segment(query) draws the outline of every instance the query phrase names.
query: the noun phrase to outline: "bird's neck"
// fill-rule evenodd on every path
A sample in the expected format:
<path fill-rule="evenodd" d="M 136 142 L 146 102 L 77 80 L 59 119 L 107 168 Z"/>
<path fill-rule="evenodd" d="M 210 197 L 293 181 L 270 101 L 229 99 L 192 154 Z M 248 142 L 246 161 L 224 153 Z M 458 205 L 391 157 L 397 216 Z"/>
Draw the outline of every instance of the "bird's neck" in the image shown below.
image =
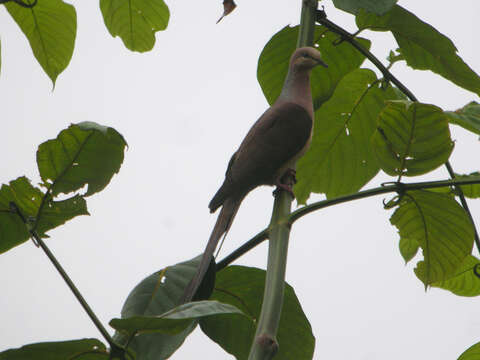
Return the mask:
<path fill-rule="evenodd" d="M 313 119 L 313 106 L 311 92 L 309 73 L 306 71 L 297 71 L 290 69 L 288 73 L 281 93 L 277 101 L 282 102 L 292 102 L 297 104 L 305 108 Z"/>

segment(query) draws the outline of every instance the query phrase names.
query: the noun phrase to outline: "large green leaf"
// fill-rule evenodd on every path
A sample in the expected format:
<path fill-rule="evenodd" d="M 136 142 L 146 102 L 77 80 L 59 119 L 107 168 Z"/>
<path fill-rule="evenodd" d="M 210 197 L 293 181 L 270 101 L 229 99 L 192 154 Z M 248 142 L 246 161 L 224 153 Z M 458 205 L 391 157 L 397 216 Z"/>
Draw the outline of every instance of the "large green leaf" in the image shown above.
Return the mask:
<path fill-rule="evenodd" d="M 221 302 L 231 304 L 240 309 L 252 319 L 259 319 L 265 283 L 265 271 L 260 269 L 238 266 L 230 266 L 217 273 L 215 289 L 211 298 Z M 275 356 L 275 360 L 304 360 L 312 360 L 315 340 L 308 320 L 303 312 L 292 287 L 286 284 L 284 302 L 277 337 L 279 345 L 279 351 Z M 202 331 L 229 353 L 235 356 L 237 360 L 247 359 L 255 332 L 255 326 L 251 319 L 235 314 L 219 315 L 201 319 L 200 323 Z"/>
<path fill-rule="evenodd" d="M 20 6 L 13 1 L 5 4 L 7 10 L 26 36 L 29 42 L 35 57 L 54 84 L 59 74 L 66 68 L 70 61 L 73 53 L 76 34 L 76 12 L 73 6 L 60 0 L 39 0 L 35 6 L 31 8 L 27 8 Z M 33 3 L 33 0 L 22 0 L 29 4 Z"/>
<path fill-rule="evenodd" d="M 426 173 L 445 163 L 448 159 L 453 149 L 453 143 L 451 139 L 447 120 L 442 110 L 436 106 L 402 100 L 402 101 L 390 101 L 380 114 L 377 129 L 372 138 L 373 149 L 381 168 L 391 176 L 399 175 L 414 176 Z"/>
<path fill-rule="evenodd" d="M 191 260 L 168 267 L 149 276 L 140 282 L 131 292 L 128 296 L 123 306 L 121 313 L 121 318 L 126 319 L 134 317 L 138 317 L 149 316 L 147 317 L 159 316 L 176 307 L 183 292 L 188 283 L 193 276 L 200 261 L 201 255 Z M 196 321 L 190 319 L 188 324 L 181 324 L 185 327 L 180 332 L 173 335 L 158 333 L 145 333 L 134 337 L 129 346 L 137 355 L 136 360 L 166 359 L 174 353 L 196 326 Z M 127 335 L 117 332 L 114 337 L 120 344 L 125 344 L 128 339 Z"/>
<path fill-rule="evenodd" d="M 328 68 L 318 67 L 313 70 L 311 74 L 312 96 L 315 110 L 332 95 L 336 85 L 346 74 L 359 67 L 365 58 L 357 51 L 345 42 L 335 46 L 333 42 L 339 37 L 328 31 L 322 26 L 316 26 L 315 33 L 315 41 L 324 61 L 328 64 Z M 299 26 L 293 27 L 287 26 L 274 35 L 265 46 L 258 61 L 257 78 L 264 94 L 269 104 L 273 104 L 280 94 L 288 70 L 289 60 L 296 47 Z M 357 40 L 368 50 L 370 46 L 370 41 L 359 38 Z"/>
<path fill-rule="evenodd" d="M 33 226 L 36 220 L 36 229 L 40 236 L 45 237 L 45 232 L 62 224 L 76 216 L 88 214 L 85 200 L 81 197 L 77 195 L 62 201 L 52 201 L 49 197 L 42 202 L 44 195 L 40 189 L 33 187 L 28 179 L 23 176 L 10 182 L 9 185 L 3 185 L 0 189 L 0 253 L 4 252 L 28 240 L 30 236 L 27 227 L 16 213 L 12 212 L 10 208 L 10 201 L 15 203 L 27 219 L 33 219 L 30 225 Z"/>
<path fill-rule="evenodd" d="M 357 12 L 361 9 L 374 13 L 378 15 L 382 15 L 389 11 L 396 3 L 399 0 L 333 0 L 335 7 L 353 14 L 357 14 Z"/>
<path fill-rule="evenodd" d="M 163 0 L 100 0 L 100 8 L 107 28 L 113 37 L 120 36 L 125 46 L 130 50 L 140 52 L 145 52 L 151 50 L 155 43 L 155 32 L 165 30 L 168 24 L 170 14 L 167 6 Z"/>
<path fill-rule="evenodd" d="M 400 51 L 409 66 L 415 69 L 426 70 L 430 70 L 438 74 L 451 81 L 457 85 L 480 95 L 480 78 L 457 54 L 457 50 L 453 42 L 430 25 L 422 21 L 412 13 L 396 4 L 387 14 L 380 16 L 361 10 L 358 14 L 356 20 L 359 29 L 370 29 L 376 31 L 391 31 L 400 47 Z"/>
<path fill-rule="evenodd" d="M 311 145 L 305 156 L 300 159 L 297 166 L 298 176 L 298 182 L 294 189 L 298 203 L 304 203 L 311 192 L 325 193 L 329 198 L 358 191 L 363 186 L 378 172 L 379 167 L 370 146 L 370 138 L 375 130 L 377 116 L 385 104 L 385 100 L 398 98 L 391 86 L 384 88 L 377 79 L 373 71 L 366 69 L 357 69 L 345 76 L 339 83 L 332 97 L 319 109 L 315 113 L 314 131 Z"/>
<path fill-rule="evenodd" d="M 109 359 L 109 355 L 104 344 L 95 339 L 82 339 L 80 340 L 74 340 L 58 342 L 45 342 L 26 345 L 16 349 L 10 349 L 0 353 L 0 360 L 63 360 L 70 359 L 93 360 L 105 360 Z"/>
<path fill-rule="evenodd" d="M 474 101 L 472 101 L 463 107 L 455 111 L 446 111 L 445 113 L 451 123 L 461 126 L 466 129 L 476 134 L 480 135 L 480 104 Z"/>
<path fill-rule="evenodd" d="M 459 360 L 480 360 L 480 342 L 473 345 L 464 352 L 462 353 L 458 359 Z"/>
<path fill-rule="evenodd" d="M 453 276 L 443 281 L 432 283 L 431 286 L 440 288 L 451 291 L 453 293 L 460 296 L 466 296 L 471 297 L 480 295 L 480 279 L 478 275 L 479 273 L 480 260 L 469 254 L 464 260 Z"/>
<path fill-rule="evenodd" d="M 204 300 L 181 305 L 161 315 L 151 316 L 135 316 L 124 319 L 112 319 L 109 324 L 118 331 L 122 332 L 128 336 L 135 334 L 154 332 L 173 335 L 185 330 L 192 322 L 192 321 L 203 317 L 224 314 L 243 314 L 239 309 L 234 306 L 228 304 L 224 304 L 217 301 L 210 301 Z"/>
<path fill-rule="evenodd" d="M 101 126 L 92 122 L 83 122 L 78 124 L 74 124 L 59 133 L 56 139 L 48 140 L 40 145 L 37 152 L 37 162 L 40 174 L 45 186 L 50 188 L 53 196 L 62 193 L 68 193 L 79 189 L 88 183 L 88 189 L 84 196 L 89 196 L 103 189 L 110 181 L 114 174 L 118 172 L 124 158 L 124 150 L 127 144 L 121 135 L 113 128 Z"/>
<path fill-rule="evenodd" d="M 448 279 L 456 273 L 467 255 L 471 253 L 474 236 L 473 228 L 469 218 L 464 209 L 449 195 L 428 191 L 421 190 L 417 191 L 409 191 L 401 197 L 398 207 L 390 219 L 391 223 L 398 228 L 401 239 L 405 238 L 417 241 L 423 252 L 424 260 L 418 263 L 415 271 L 418 277 L 427 285 Z"/>

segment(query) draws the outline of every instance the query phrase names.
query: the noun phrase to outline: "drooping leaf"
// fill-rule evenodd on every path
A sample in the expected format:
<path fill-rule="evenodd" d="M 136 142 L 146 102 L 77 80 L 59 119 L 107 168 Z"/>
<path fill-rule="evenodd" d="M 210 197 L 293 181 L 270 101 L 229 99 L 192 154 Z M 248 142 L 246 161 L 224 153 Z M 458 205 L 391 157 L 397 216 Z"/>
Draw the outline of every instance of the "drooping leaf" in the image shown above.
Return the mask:
<path fill-rule="evenodd" d="M 70 61 L 73 54 L 76 34 L 76 12 L 73 6 L 60 0 L 40 0 L 33 8 L 25 8 L 13 2 L 6 3 L 5 5 L 9 13 L 22 30 L 29 42 L 35 57 L 52 81 L 54 85 L 59 74 L 66 68 Z M 33 3 L 33 0 L 22 0 L 29 4 Z"/>
<path fill-rule="evenodd" d="M 418 263 L 415 272 L 426 286 L 436 282 L 443 281 L 454 275 L 464 260 L 471 252 L 473 244 L 474 232 L 469 218 L 464 209 L 449 195 L 430 191 L 419 190 L 407 192 L 401 199 L 398 207 L 390 219 L 391 223 L 397 227 L 401 239 L 405 238 L 417 241 L 423 252 L 424 260 Z"/>
<path fill-rule="evenodd" d="M 145 52 L 151 50 L 155 43 L 155 32 L 167 29 L 170 15 L 168 7 L 163 0 L 100 0 L 100 7 L 105 24 L 110 33 L 113 37 L 120 36 L 125 46 L 130 50 L 140 52 Z"/>
<path fill-rule="evenodd" d="M 125 333 L 129 336 L 134 334 L 158 332 L 158 333 L 174 335 L 186 329 L 192 322 L 192 320 L 199 319 L 208 316 L 224 314 L 243 314 L 239 309 L 234 306 L 228 304 L 224 304 L 217 301 L 209 301 L 205 300 L 201 301 L 188 303 L 179 306 L 161 315 L 151 316 L 135 316 L 124 319 L 112 319 L 109 324 L 118 331 Z"/>
<path fill-rule="evenodd" d="M 480 264 L 480 260 L 469 254 L 464 260 L 453 276 L 443 281 L 432 283 L 431 286 L 440 288 L 451 291 L 453 293 L 460 296 L 466 296 L 471 297 L 480 295 L 480 277 L 475 274 L 480 274 L 479 270 Z"/>
<path fill-rule="evenodd" d="M 464 352 L 462 353 L 458 359 L 459 360 L 480 360 L 480 342 L 473 345 Z"/>
<path fill-rule="evenodd" d="M 240 309 L 251 318 L 258 319 L 260 313 L 265 283 L 265 271 L 260 269 L 238 266 L 230 266 L 217 273 L 215 289 L 211 298 L 218 301 L 231 304 Z M 308 320 L 303 312 L 292 287 L 286 284 L 284 302 L 277 337 L 279 345 L 279 350 L 274 359 L 287 360 L 312 360 L 315 340 Z M 237 360 L 247 359 L 249 350 L 255 333 L 255 326 L 251 320 L 237 314 L 219 315 L 201 319 L 200 323 L 202 331 L 229 353 L 235 356 Z"/>
<path fill-rule="evenodd" d="M 30 236 L 27 227 L 18 215 L 10 210 L 10 202 L 13 201 L 17 206 L 25 217 L 32 220 L 30 225 L 36 229 L 40 236 L 45 237 L 45 232 L 62 224 L 76 216 L 89 214 L 87 210 L 86 203 L 84 199 L 78 195 L 62 201 L 52 201 L 50 197 L 44 201 L 44 205 L 42 207 L 42 200 L 44 193 L 39 189 L 32 186 L 29 180 L 24 176 L 10 182 L 9 185 L 3 185 L 0 189 L 0 254 L 28 240 Z"/>
<path fill-rule="evenodd" d="M 121 313 L 121 318 L 126 319 L 134 317 L 151 316 L 159 316 L 176 307 L 183 292 L 188 283 L 193 276 L 200 261 L 201 255 L 191 260 L 168 267 L 149 276 L 140 282 L 131 292 L 128 296 L 123 306 Z M 134 337 L 129 346 L 137 355 L 136 360 L 165 359 L 172 355 L 185 339 L 193 330 L 197 323 L 195 320 L 188 320 L 189 324 L 181 324 L 185 327 L 180 332 L 173 335 L 158 333 L 145 333 Z M 124 334 L 116 331 L 114 339 L 121 344 L 125 344 L 129 337 Z"/>
<path fill-rule="evenodd" d="M 389 11 L 396 3 L 399 0 L 333 0 L 335 7 L 348 12 L 352 14 L 356 14 L 361 9 L 374 13 L 378 15 L 382 15 Z"/>
<path fill-rule="evenodd" d="M 407 263 L 417 254 L 419 247 L 418 241 L 414 238 L 410 238 L 402 237 L 399 242 L 399 249 L 401 254 L 405 261 L 405 263 Z"/>
<path fill-rule="evenodd" d="M 68 128 L 60 132 L 56 139 L 49 140 L 41 144 L 37 151 L 37 163 L 41 177 L 46 187 L 50 187 L 53 196 L 62 193 L 68 193 L 79 189 L 88 183 L 88 188 L 85 197 L 102 190 L 110 181 L 114 174 L 118 172 L 123 161 L 126 143 L 122 136 L 115 129 L 102 126 L 92 122 L 83 122 L 78 124 L 73 124 Z"/>
<path fill-rule="evenodd" d="M 338 84 L 332 97 L 319 109 L 315 113 L 314 131 L 311 145 L 308 151 L 299 161 L 297 165 L 297 174 L 298 182 L 295 187 L 295 195 L 299 203 L 304 203 L 311 192 L 324 193 L 330 198 L 358 191 L 362 187 L 378 172 L 379 167 L 370 146 L 370 139 L 376 128 L 376 120 L 379 113 L 385 105 L 385 100 L 396 99 L 397 95 L 391 86 L 384 88 L 377 79 L 373 71 L 366 69 L 357 69 L 345 76 Z"/>
<path fill-rule="evenodd" d="M 0 360 L 62 360 L 69 359 L 96 360 L 106 360 L 110 358 L 105 345 L 96 339 L 81 339 L 79 340 L 75 340 L 56 342 L 45 342 L 26 345 L 19 348 L 6 350 L 0 353 Z"/>
<path fill-rule="evenodd" d="M 453 42 L 430 25 L 422 21 L 412 13 L 396 4 L 389 12 L 382 16 L 378 16 L 372 13 L 360 10 L 356 18 L 357 26 L 361 29 L 370 29 L 376 31 L 391 31 L 399 45 L 400 51 L 409 66 L 415 69 L 424 70 L 430 70 L 453 82 L 457 85 L 475 93 L 480 95 L 480 78 L 457 54 L 457 50 Z"/>
<path fill-rule="evenodd" d="M 474 101 L 472 101 L 463 107 L 455 111 L 446 111 L 445 114 L 447 115 L 449 122 L 460 126 L 476 134 L 480 135 L 480 104 Z"/>
<path fill-rule="evenodd" d="M 372 138 L 372 146 L 380 167 L 388 174 L 393 176 L 398 175 L 414 176 L 426 173 L 435 169 L 447 161 L 453 149 L 453 143 L 451 139 L 447 120 L 442 110 L 436 106 L 401 100 L 403 101 L 390 101 L 380 114 L 377 129 Z"/>
<path fill-rule="evenodd" d="M 315 33 L 315 43 L 318 44 L 318 50 L 321 52 L 324 62 L 328 64 L 328 68 L 318 67 L 312 71 L 311 76 L 312 96 L 315 110 L 332 95 L 336 85 L 346 74 L 359 67 L 366 58 L 347 43 L 342 43 L 338 45 L 332 45 L 337 38 L 335 34 L 329 32 L 322 26 L 316 26 Z M 296 47 L 299 26 L 293 27 L 287 26 L 274 35 L 265 46 L 258 61 L 257 78 L 264 94 L 269 104 L 273 104 L 280 94 L 288 69 L 289 60 Z M 360 38 L 356 39 L 368 50 L 370 46 L 370 41 Z"/>

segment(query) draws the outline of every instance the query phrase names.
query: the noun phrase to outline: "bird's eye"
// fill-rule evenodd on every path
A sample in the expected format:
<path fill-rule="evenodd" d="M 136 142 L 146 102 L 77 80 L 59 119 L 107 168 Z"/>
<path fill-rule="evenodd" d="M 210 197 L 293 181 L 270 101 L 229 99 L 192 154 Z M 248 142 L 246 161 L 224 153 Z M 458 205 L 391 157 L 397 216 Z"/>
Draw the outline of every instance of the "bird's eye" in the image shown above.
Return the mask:
<path fill-rule="evenodd" d="M 301 55 L 305 58 L 309 58 L 309 57 L 308 53 L 304 53 Z"/>

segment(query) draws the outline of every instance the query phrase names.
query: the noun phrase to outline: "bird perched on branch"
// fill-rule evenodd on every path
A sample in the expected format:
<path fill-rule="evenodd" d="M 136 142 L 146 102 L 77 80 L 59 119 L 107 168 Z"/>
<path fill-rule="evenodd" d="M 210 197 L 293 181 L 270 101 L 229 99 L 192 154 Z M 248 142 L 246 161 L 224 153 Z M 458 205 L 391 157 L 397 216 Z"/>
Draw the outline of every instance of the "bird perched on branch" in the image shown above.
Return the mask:
<path fill-rule="evenodd" d="M 304 47 L 296 50 L 291 56 L 288 73 L 280 95 L 276 101 L 257 121 L 249 131 L 237 150 L 229 160 L 224 182 L 209 204 L 210 212 L 214 212 L 221 206 L 222 208 L 208 242 L 196 274 L 188 285 L 181 299 L 181 303 L 191 301 L 207 270 L 218 242 L 222 235 L 228 231 L 243 199 L 253 189 L 261 185 L 275 185 L 292 193 L 291 186 L 283 183 L 281 179 L 286 172 L 294 169 L 297 159 L 302 156 L 307 149 L 311 141 L 313 125 L 313 108 L 310 84 L 310 71 L 317 65 L 328 66 L 322 61 L 320 52 L 311 47 Z"/>

